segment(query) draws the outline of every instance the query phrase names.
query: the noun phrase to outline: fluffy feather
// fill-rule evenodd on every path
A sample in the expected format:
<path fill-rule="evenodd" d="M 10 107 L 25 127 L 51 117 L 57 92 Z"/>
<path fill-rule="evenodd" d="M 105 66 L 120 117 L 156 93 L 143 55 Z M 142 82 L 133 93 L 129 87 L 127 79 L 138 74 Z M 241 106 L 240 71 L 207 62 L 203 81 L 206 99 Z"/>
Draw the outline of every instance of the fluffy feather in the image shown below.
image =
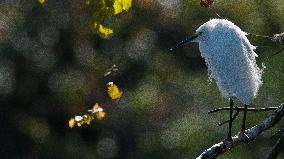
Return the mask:
<path fill-rule="evenodd" d="M 253 100 L 256 96 L 259 89 L 262 84 L 261 76 L 263 71 L 257 66 L 256 61 L 257 54 L 254 51 L 255 47 L 251 45 L 244 32 L 237 26 L 231 22 L 225 19 L 213 19 L 200 26 L 197 30 L 197 32 L 201 32 L 203 34 L 195 41 L 199 42 L 199 48 L 202 56 L 205 60 L 208 67 L 209 77 L 211 79 L 213 78 L 216 82 L 219 89 L 224 97 L 229 98 L 235 97 L 239 99 L 242 103 L 247 104 L 251 104 Z"/>

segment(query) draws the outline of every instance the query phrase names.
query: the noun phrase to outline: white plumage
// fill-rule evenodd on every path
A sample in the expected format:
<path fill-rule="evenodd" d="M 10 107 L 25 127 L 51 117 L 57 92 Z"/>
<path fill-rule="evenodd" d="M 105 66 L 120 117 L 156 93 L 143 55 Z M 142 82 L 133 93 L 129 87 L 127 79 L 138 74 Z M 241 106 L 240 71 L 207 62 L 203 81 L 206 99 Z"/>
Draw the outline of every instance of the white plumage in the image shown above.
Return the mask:
<path fill-rule="evenodd" d="M 201 35 L 194 39 L 195 42 L 199 42 L 199 48 L 202 56 L 205 60 L 208 67 L 209 78 L 215 80 L 219 89 L 224 97 L 229 98 L 235 97 L 239 99 L 242 103 L 247 105 L 251 104 L 253 100 L 256 96 L 260 86 L 262 85 L 261 74 L 262 76 L 262 70 L 257 66 L 255 58 L 258 56 L 254 51 L 255 47 L 251 45 L 244 32 L 237 26 L 231 22 L 225 19 L 212 19 L 199 27 L 196 31 Z"/>

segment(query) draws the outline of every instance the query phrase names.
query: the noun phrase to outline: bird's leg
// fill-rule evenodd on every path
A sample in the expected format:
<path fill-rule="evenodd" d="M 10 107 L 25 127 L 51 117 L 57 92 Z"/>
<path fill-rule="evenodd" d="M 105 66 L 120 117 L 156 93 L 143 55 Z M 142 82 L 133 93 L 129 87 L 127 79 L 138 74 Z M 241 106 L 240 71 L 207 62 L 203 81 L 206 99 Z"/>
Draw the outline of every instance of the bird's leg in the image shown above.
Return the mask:
<path fill-rule="evenodd" d="M 244 132 L 246 128 L 245 123 L 246 125 L 247 111 L 247 106 L 249 105 L 244 104 L 244 114 L 242 123 L 242 127 L 241 131 Z"/>
<path fill-rule="evenodd" d="M 240 111 L 238 109 L 237 112 L 233 115 L 232 120 L 232 122 L 235 120 L 238 115 Z M 221 126 L 226 123 L 230 122 L 230 120 L 228 120 L 218 123 L 219 126 Z"/>
<path fill-rule="evenodd" d="M 232 138 L 231 133 L 232 135 L 232 129 L 233 115 L 233 103 L 234 105 L 232 98 L 229 99 L 230 111 L 230 115 L 229 128 L 228 135 L 228 139 L 231 140 Z"/>

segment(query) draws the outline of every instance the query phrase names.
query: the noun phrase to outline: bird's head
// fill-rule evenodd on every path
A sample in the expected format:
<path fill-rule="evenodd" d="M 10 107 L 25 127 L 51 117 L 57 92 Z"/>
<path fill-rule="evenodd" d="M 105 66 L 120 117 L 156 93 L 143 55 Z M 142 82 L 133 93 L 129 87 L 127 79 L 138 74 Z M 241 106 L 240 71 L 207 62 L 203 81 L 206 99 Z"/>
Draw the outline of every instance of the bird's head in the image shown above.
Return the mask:
<path fill-rule="evenodd" d="M 182 47 L 183 46 L 189 43 L 194 42 L 198 42 L 205 41 L 209 39 L 213 32 L 214 32 L 221 30 L 217 28 L 223 28 L 224 21 L 225 23 L 230 22 L 224 19 L 211 19 L 211 20 L 205 23 L 199 27 L 193 35 L 176 44 L 177 45 L 170 49 L 171 50 Z"/>
<path fill-rule="evenodd" d="M 170 49 L 171 51 L 175 49 L 179 48 L 189 43 L 194 42 L 199 42 L 201 37 L 203 33 L 204 32 L 196 32 L 196 33 L 189 37 L 178 43 L 173 47 Z"/>

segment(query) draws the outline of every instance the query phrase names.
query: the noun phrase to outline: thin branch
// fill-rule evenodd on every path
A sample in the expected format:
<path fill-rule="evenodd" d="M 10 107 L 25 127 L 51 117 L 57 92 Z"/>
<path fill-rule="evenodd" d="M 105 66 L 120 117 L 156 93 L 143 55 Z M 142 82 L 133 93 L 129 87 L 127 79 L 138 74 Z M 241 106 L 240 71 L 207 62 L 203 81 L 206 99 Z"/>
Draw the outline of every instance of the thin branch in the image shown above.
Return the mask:
<path fill-rule="evenodd" d="M 283 128 L 279 130 L 270 137 L 271 139 L 274 138 L 274 137 L 279 135 L 280 134 L 284 133 L 284 128 Z"/>
<path fill-rule="evenodd" d="M 273 37 L 265 35 L 260 35 L 252 33 L 246 32 L 249 36 L 250 35 L 254 36 L 259 37 L 270 40 L 273 40 Z"/>
<path fill-rule="evenodd" d="M 268 154 L 267 159 L 276 159 L 280 151 L 282 146 L 284 143 L 284 132 L 282 131 L 281 131 L 282 133 L 276 143 L 273 147 L 270 153 Z"/>
<path fill-rule="evenodd" d="M 249 33 L 247 32 L 248 35 L 250 35 L 263 38 L 264 39 L 271 40 L 273 42 L 281 44 L 281 45 L 284 44 L 284 32 L 277 34 L 272 35 L 274 36 L 260 35 L 252 33 Z"/>
<path fill-rule="evenodd" d="M 238 109 L 237 111 L 234 115 L 232 119 L 232 121 L 234 121 L 238 115 L 240 111 Z M 230 122 L 230 120 L 227 120 L 225 121 L 217 124 L 220 126 L 221 126 L 226 123 Z"/>
<path fill-rule="evenodd" d="M 261 133 L 275 125 L 276 123 L 280 121 L 280 120 L 284 114 L 284 103 L 282 103 L 274 112 L 271 116 L 268 117 L 260 123 L 251 128 L 246 130 L 245 133 L 241 133 L 232 137 L 232 140 L 227 140 L 221 141 L 221 142 L 214 145 L 203 152 L 197 159 L 213 159 L 226 152 L 235 147 L 239 145 L 245 144 L 252 141 L 258 137 Z"/>
<path fill-rule="evenodd" d="M 266 111 L 270 111 L 275 110 L 279 107 L 269 107 L 265 108 L 248 108 L 247 111 L 257 112 Z M 214 109 L 209 111 L 208 114 L 220 111 L 226 110 L 230 110 L 230 107 L 222 107 L 224 108 L 220 108 Z M 244 107 L 234 107 L 233 110 L 244 111 Z"/>
<path fill-rule="evenodd" d="M 284 49 L 280 49 L 280 50 L 270 56 L 271 57 L 275 56 L 276 55 L 277 55 L 283 51 L 284 51 Z"/>

